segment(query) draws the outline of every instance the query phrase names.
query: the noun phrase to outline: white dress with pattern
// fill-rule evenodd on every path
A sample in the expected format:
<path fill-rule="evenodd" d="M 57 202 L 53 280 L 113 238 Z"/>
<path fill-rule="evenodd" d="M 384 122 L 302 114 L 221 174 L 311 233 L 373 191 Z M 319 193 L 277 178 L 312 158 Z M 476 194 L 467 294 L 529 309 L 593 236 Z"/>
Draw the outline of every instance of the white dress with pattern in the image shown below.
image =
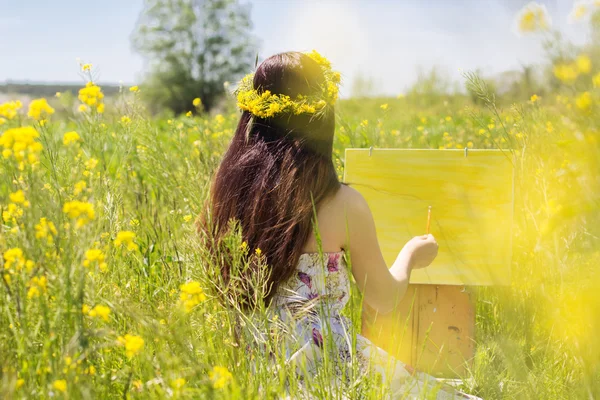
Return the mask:
<path fill-rule="evenodd" d="M 442 384 L 429 375 L 419 372 L 393 357 L 356 332 L 350 319 L 341 314 L 350 297 L 350 286 L 349 273 L 345 260 L 344 251 L 326 253 L 305 253 L 301 255 L 295 274 L 286 282 L 280 285 L 272 303 L 272 307 L 280 320 L 290 331 L 292 339 L 286 347 L 286 357 L 289 362 L 293 362 L 303 367 L 296 370 L 301 374 L 315 375 L 322 364 L 325 351 L 334 352 L 327 357 L 336 364 L 336 370 L 340 377 L 345 376 L 342 369 L 357 362 L 360 371 L 373 371 L 390 384 L 390 398 L 407 399 L 444 399 L 477 398 L 456 391 L 450 387 Z"/>

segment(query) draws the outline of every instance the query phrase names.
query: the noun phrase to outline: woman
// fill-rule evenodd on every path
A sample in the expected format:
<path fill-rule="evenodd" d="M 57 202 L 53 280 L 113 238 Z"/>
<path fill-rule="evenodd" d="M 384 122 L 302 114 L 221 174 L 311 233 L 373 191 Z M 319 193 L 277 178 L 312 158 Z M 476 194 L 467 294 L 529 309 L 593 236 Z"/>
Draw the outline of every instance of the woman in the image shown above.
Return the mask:
<path fill-rule="evenodd" d="M 394 359 L 359 334 L 349 341 L 348 332 L 353 332 L 350 320 L 340 314 L 349 297 L 350 285 L 345 254 L 351 256 L 351 272 L 368 305 L 383 314 L 392 311 L 405 294 L 412 269 L 427 267 L 437 255 L 438 246 L 432 235 L 417 236 L 405 244 L 391 268 L 386 265 L 378 244 L 373 218 L 365 200 L 357 191 L 339 182 L 332 161 L 332 148 L 335 125 L 334 105 L 338 95 L 339 73 L 332 71 L 329 61 L 314 51 L 308 54 L 289 52 L 275 55 L 265 60 L 254 73 L 242 79 L 237 90 L 238 106 L 243 110 L 236 132 L 217 172 L 211 191 L 209 215 L 202 229 L 211 234 L 213 247 L 219 248 L 229 231 L 231 219 L 238 221 L 246 248 L 269 266 L 264 301 L 292 329 L 297 345 L 286 348 L 288 360 L 302 366 L 304 372 L 313 373 L 320 367 L 326 342 L 331 342 L 339 365 L 356 357 L 363 368 L 373 367 L 390 380 L 396 397 L 418 397 L 428 390 L 437 392 L 437 398 L 466 397 Z M 241 296 L 242 307 L 254 307 L 254 295 L 250 289 Z M 235 264 L 222 258 L 222 274 L 226 282 Z M 392 367 L 385 372 L 384 364 Z"/>

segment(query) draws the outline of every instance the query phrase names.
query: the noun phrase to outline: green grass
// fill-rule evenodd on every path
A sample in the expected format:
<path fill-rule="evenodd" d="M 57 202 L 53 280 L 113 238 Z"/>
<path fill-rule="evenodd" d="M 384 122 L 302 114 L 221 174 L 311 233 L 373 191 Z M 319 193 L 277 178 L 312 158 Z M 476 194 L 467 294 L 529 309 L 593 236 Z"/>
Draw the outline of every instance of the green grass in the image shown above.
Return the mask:
<path fill-rule="evenodd" d="M 37 164 L 19 165 L 12 154 L 0 160 L 0 208 L 5 213 L 0 230 L 0 254 L 19 247 L 30 266 L 0 262 L 5 275 L 0 290 L 0 398 L 278 398 L 289 390 L 293 398 L 306 389 L 323 398 L 340 398 L 340 391 L 331 387 L 331 364 L 299 390 L 297 379 L 280 356 L 271 364 L 262 353 L 246 351 L 254 336 L 247 320 L 238 344 L 233 335 L 243 317 L 230 303 L 218 300 L 219 277 L 197 236 L 193 223 L 205 200 L 212 175 L 231 136 L 239 115 L 233 112 L 211 117 L 179 117 L 169 121 L 149 118 L 135 97 L 121 98 L 104 113 L 74 113 L 69 106 L 54 104 L 56 111 L 43 126 L 22 114 L 0 126 L 0 133 L 19 126 L 35 126 L 43 147 Z M 588 112 L 577 107 L 576 94 L 514 105 L 504 110 L 472 104 L 466 97 L 441 97 L 423 104 L 420 98 L 341 100 L 334 153 L 341 176 L 344 147 L 454 148 L 504 148 L 517 156 L 513 274 L 510 288 L 477 288 L 476 355 L 463 389 L 488 399 L 539 398 L 600 398 L 600 278 L 600 180 L 600 142 L 597 89 L 590 89 L 594 102 Z M 380 398 L 384 389 L 373 376 L 361 376 L 350 369 L 351 383 L 345 390 L 353 397 Z M 92 204 L 95 215 L 81 227 L 62 210 L 65 203 L 76 200 Z M 206 299 L 186 297 L 193 309 L 188 313 L 182 309 L 180 285 L 191 280 L 201 283 Z M 103 272 L 96 260 L 83 266 L 88 249 L 101 249 L 107 265 Z M 139 352 L 133 340 L 129 355 L 117 338 L 128 334 L 144 338 Z M 114 243 L 121 230 L 136 233 L 130 250 Z M 36 227 L 44 217 L 57 227 L 51 242 Z M 82 140 L 70 145 L 63 145 L 63 134 L 75 130 Z M 105 305 L 111 310 L 106 320 L 86 309 Z M 47 277 L 47 288 L 40 287 L 35 295 L 33 277 Z M 264 309 L 255 315 L 258 331 L 264 331 Z M 231 247 L 241 254 L 239 237 L 232 235 Z M 22 190 L 29 207 L 10 194 Z M 213 367 L 225 367 L 231 374 L 220 373 Z M 276 341 L 268 340 L 265 345 L 276 350 Z"/>

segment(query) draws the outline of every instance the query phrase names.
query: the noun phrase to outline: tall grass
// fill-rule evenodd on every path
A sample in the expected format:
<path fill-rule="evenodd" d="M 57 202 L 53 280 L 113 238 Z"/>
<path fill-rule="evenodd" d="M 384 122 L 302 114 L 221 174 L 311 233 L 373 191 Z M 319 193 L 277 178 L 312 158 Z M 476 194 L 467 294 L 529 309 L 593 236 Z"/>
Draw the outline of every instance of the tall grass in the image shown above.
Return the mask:
<path fill-rule="evenodd" d="M 235 296 L 220 282 L 218 267 L 205 251 L 193 225 L 202 207 L 212 175 L 237 123 L 238 114 L 154 120 L 146 115 L 135 96 L 123 96 L 102 115 L 93 109 L 75 113 L 70 107 L 55 105 L 55 113 L 34 119 L 21 112 L 5 120 L 0 130 L 5 138 L 9 129 L 32 126 L 40 135 L 20 148 L 5 139 L 0 167 L 0 208 L 4 215 L 0 229 L 0 269 L 4 270 L 0 294 L 0 397 L 5 398 L 258 398 L 299 397 L 307 391 L 320 398 L 381 398 L 387 389 L 373 376 L 350 371 L 348 385 L 336 387 L 333 362 L 302 383 L 283 357 L 277 324 L 268 323 L 267 310 L 260 308 L 250 318 L 235 307 Z M 334 153 L 341 176 L 344 147 L 457 148 L 502 148 L 517 155 L 517 175 L 512 283 L 510 287 L 470 288 L 477 293 L 477 352 L 463 389 L 486 398 L 600 398 L 600 283 L 600 126 L 598 89 L 592 87 L 523 102 L 500 110 L 476 76 L 470 76 L 471 89 L 484 101 L 475 106 L 465 97 L 440 98 L 438 103 L 423 109 L 407 98 L 347 100 L 340 103 Z M 244 269 L 244 246 L 233 228 L 229 248 Z M 359 319 L 360 301 L 352 301 L 349 313 Z M 65 144 L 65 133 L 75 131 L 81 139 Z M 260 273 L 252 284 L 261 292 Z M 582 94 L 589 93 L 589 106 Z"/>

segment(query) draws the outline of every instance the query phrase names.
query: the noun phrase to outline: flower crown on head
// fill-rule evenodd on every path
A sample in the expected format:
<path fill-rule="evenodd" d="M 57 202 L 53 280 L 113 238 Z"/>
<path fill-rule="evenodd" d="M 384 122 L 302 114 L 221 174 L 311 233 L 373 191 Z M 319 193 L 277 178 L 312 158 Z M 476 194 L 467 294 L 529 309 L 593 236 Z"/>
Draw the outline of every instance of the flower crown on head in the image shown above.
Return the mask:
<path fill-rule="evenodd" d="M 322 70 L 325 80 L 321 86 L 321 90 L 315 94 L 309 95 L 299 95 L 294 99 L 287 95 L 281 94 L 273 94 L 269 90 L 259 93 L 253 86 L 254 72 L 243 77 L 234 93 L 237 98 L 238 107 L 242 110 L 247 111 L 260 118 L 269 118 L 279 114 L 291 114 L 295 115 L 306 114 L 313 114 L 317 115 L 325 112 L 328 105 L 333 105 L 336 101 L 338 97 L 339 85 L 341 78 L 340 73 L 332 70 L 330 61 L 321 55 L 315 50 L 305 54 L 319 64 Z"/>

